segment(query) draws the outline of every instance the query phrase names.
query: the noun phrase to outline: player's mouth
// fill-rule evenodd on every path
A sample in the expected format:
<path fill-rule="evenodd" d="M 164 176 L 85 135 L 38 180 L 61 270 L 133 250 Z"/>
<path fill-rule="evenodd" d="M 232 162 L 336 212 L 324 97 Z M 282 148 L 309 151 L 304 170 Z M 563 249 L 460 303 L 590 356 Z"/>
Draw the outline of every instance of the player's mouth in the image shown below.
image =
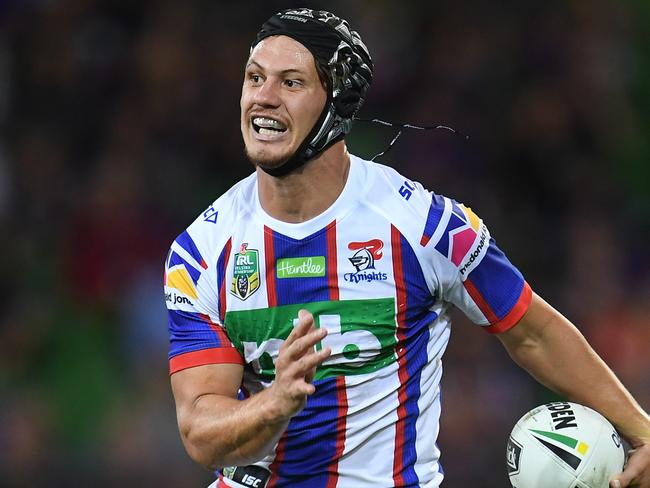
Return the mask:
<path fill-rule="evenodd" d="M 276 140 L 282 138 L 287 131 L 287 126 L 279 120 L 270 117 L 262 116 L 253 116 L 251 119 L 251 124 L 257 139 L 261 140 L 270 141 Z"/>

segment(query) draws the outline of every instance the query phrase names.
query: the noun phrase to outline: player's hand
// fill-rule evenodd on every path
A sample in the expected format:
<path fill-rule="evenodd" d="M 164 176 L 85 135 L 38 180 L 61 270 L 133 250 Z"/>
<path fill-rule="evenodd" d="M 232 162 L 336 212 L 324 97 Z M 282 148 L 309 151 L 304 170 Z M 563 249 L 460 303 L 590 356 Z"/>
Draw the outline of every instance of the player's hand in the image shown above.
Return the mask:
<path fill-rule="evenodd" d="M 629 457 L 624 468 L 623 472 L 615 476 L 610 483 L 610 488 L 650 488 L 650 443 L 644 443 L 629 452 Z"/>
<path fill-rule="evenodd" d="M 298 322 L 286 340 L 280 348 L 278 358 L 275 363 L 276 375 L 275 381 L 269 389 L 270 397 L 279 419 L 287 420 L 304 408 L 308 395 L 315 393 L 315 388 L 312 382 L 318 366 L 331 355 L 331 350 L 328 346 L 317 352 L 313 347 L 327 335 L 327 330 L 323 328 L 315 328 L 312 314 L 303 309 L 298 312 Z"/>

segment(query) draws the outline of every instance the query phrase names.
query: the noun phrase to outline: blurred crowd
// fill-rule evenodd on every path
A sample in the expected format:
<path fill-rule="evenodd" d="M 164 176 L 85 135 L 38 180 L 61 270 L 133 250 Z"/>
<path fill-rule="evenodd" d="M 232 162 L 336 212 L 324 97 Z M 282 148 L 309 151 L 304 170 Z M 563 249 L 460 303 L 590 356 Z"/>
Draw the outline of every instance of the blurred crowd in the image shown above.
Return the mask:
<path fill-rule="evenodd" d="M 262 22 L 278 9 L 296 6 L 327 8 L 344 17 L 361 33 L 375 60 L 375 80 L 360 116 L 420 124 L 445 123 L 471 136 L 468 141 L 445 131 L 407 132 L 381 160 L 430 188 L 472 206 L 534 289 L 576 323 L 646 409 L 650 409 L 650 262 L 647 251 L 650 229 L 650 6 L 646 1 L 616 2 L 596 0 L 426 2 L 360 1 L 268 1 L 224 2 L 212 0 L 5 0 L 0 3 L 0 231 L 4 239 L 0 275 L 0 486 L 136 486 L 185 487 L 206 485 L 212 476 L 188 460 L 178 436 L 167 370 L 167 326 L 162 284 L 163 262 L 170 242 L 223 191 L 253 170 L 242 153 L 238 104 L 243 68 L 251 40 Z M 555 397 L 512 364 L 498 342 L 459 316 L 444 361 L 442 434 L 439 440 L 448 486 L 507 487 L 504 456 L 507 435 L 518 418 L 530 408 Z M 351 152 L 367 158 L 385 149 L 393 134 L 389 129 L 357 122 L 348 141 Z"/>

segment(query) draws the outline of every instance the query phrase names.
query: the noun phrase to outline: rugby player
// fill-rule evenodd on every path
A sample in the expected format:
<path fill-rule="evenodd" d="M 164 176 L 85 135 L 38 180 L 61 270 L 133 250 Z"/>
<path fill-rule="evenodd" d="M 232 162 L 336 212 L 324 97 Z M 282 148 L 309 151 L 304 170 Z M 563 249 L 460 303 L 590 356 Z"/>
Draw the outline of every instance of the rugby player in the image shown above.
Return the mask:
<path fill-rule="evenodd" d="M 302 487 L 317 488 L 438 487 L 443 479 L 436 440 L 439 429 L 441 361 L 450 333 L 449 308 L 457 306 L 484 331 L 498 336 L 513 359 L 539 381 L 573 401 L 590 406 L 608 418 L 635 448 L 624 471 L 611 486 L 650 488 L 650 419 L 571 323 L 538 296 L 495 244 L 485 223 L 468 207 L 427 190 L 390 168 L 348 154 L 344 139 L 372 81 L 373 64 L 365 44 L 347 22 L 328 12 L 292 8 L 272 16 L 258 33 L 246 63 L 241 99 L 241 129 L 247 155 L 256 171 L 216 200 L 173 243 L 166 262 L 165 289 L 169 312 L 171 380 L 181 437 L 192 460 L 218 472 L 214 487 Z"/>

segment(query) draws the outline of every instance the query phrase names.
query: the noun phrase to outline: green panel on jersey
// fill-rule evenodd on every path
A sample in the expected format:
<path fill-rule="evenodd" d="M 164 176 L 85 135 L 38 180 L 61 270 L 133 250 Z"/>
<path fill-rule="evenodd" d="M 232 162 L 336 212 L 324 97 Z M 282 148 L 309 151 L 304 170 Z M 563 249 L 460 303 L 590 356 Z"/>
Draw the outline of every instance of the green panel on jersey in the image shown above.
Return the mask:
<path fill-rule="evenodd" d="M 228 311 L 225 318 L 225 326 L 230 339 L 245 359 L 264 380 L 272 380 L 275 376 L 274 361 L 283 342 L 289 335 L 300 309 L 305 309 L 313 314 L 316 327 L 326 327 L 329 332 L 327 337 L 315 348 L 332 347 L 332 355 L 317 371 L 314 379 L 371 373 L 396 361 L 395 349 L 396 339 L 395 298 L 382 298 L 380 299 L 329 301 L 280 306 L 271 308 L 239 311 Z"/>

